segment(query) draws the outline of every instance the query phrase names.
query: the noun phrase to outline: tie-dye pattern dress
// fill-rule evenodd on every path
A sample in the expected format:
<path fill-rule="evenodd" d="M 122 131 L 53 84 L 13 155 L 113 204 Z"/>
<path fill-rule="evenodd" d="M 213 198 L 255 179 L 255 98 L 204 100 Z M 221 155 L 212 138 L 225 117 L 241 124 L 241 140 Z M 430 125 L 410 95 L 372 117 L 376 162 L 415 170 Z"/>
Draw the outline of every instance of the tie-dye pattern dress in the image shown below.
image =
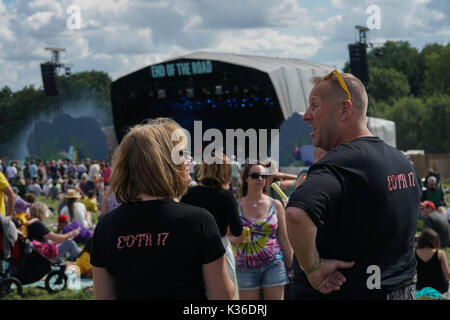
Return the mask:
<path fill-rule="evenodd" d="M 281 248 L 277 238 L 278 226 L 278 220 L 273 199 L 271 199 L 271 205 L 269 209 L 268 215 L 262 218 L 255 219 L 249 218 L 245 218 L 242 212 L 242 207 L 240 202 L 239 205 L 239 212 L 243 226 L 250 229 L 250 237 L 251 241 L 244 241 L 237 246 L 236 251 L 236 267 L 245 268 L 259 268 L 269 264 L 276 259 L 283 259 Z"/>

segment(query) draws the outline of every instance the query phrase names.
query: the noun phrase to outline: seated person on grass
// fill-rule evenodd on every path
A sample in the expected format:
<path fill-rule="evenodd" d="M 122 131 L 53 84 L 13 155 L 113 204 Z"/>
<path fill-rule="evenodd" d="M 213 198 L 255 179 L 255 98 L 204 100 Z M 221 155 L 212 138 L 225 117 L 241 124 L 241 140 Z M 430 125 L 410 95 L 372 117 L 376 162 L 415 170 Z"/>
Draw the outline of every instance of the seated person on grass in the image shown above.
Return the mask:
<path fill-rule="evenodd" d="M 30 241 L 35 240 L 42 243 L 49 243 L 49 241 L 58 244 L 58 257 L 61 258 L 65 257 L 71 260 L 75 260 L 79 255 L 81 251 L 72 239 L 78 236 L 80 232 L 78 229 L 73 230 L 65 234 L 57 234 L 47 228 L 43 221 L 48 216 L 50 211 L 45 203 L 37 201 L 33 204 L 30 209 L 31 218 L 36 218 L 39 220 L 28 226 L 28 237 Z"/>
<path fill-rule="evenodd" d="M 92 278 L 92 266 L 90 262 L 90 256 L 92 240 L 92 237 L 87 240 L 87 241 L 82 251 L 79 256 L 76 260 L 76 264 L 80 269 L 80 274 L 82 278 Z"/>
<path fill-rule="evenodd" d="M 57 232 L 63 231 L 62 232 L 63 234 L 68 233 L 72 231 L 77 229 L 79 230 L 79 234 L 74 239 L 75 242 L 82 244 L 86 244 L 91 237 L 92 237 L 93 233 L 91 230 L 84 228 L 83 224 L 81 222 L 77 221 L 70 223 L 69 219 L 70 218 L 66 215 L 63 214 L 58 217 L 58 225 Z"/>

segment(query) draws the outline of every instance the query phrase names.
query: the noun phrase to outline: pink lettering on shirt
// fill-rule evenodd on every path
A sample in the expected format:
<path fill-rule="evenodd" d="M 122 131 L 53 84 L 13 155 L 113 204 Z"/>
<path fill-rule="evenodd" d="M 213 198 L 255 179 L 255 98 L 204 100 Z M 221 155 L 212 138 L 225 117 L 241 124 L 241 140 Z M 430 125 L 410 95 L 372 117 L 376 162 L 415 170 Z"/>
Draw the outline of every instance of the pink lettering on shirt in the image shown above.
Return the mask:
<path fill-rule="evenodd" d="M 117 248 L 119 249 L 123 249 L 124 247 L 124 245 L 121 246 L 121 239 L 122 239 L 126 238 L 123 236 L 119 236 L 117 240 L 118 240 L 117 244 Z"/>
<path fill-rule="evenodd" d="M 409 172 L 407 175 L 403 174 L 398 174 L 388 175 L 387 178 L 387 189 L 390 191 L 400 190 L 415 187 L 415 183 L 414 172 Z"/>
<path fill-rule="evenodd" d="M 116 247 L 120 250 L 125 248 L 142 247 L 150 247 L 155 246 L 162 247 L 166 246 L 166 242 L 170 233 L 166 232 L 162 232 L 155 235 L 157 240 L 156 241 L 156 245 L 152 242 L 152 238 L 153 238 L 151 233 L 144 233 L 133 235 L 119 236 L 117 239 L 117 243 Z"/>

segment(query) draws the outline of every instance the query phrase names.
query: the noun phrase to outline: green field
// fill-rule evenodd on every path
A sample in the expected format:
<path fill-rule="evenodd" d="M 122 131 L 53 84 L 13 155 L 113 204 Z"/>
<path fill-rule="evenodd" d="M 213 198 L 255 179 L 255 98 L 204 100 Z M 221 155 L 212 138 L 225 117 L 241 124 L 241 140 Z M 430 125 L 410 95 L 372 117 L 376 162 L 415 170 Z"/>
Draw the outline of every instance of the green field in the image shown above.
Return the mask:
<path fill-rule="evenodd" d="M 45 288 L 33 287 L 29 287 L 27 288 L 23 288 L 22 297 L 17 294 L 12 293 L 3 298 L 3 300 L 90 300 L 94 299 L 93 288 L 86 288 L 82 290 L 72 290 L 67 288 L 57 293 L 50 294 Z M 57 213 L 58 201 L 43 197 L 37 197 L 37 201 L 41 201 L 47 204 L 48 207 L 53 207 Z M 57 225 L 57 214 L 56 214 L 49 217 L 43 221 L 51 230 L 52 227 Z M 98 218 L 99 212 L 91 214 L 95 225 Z"/>

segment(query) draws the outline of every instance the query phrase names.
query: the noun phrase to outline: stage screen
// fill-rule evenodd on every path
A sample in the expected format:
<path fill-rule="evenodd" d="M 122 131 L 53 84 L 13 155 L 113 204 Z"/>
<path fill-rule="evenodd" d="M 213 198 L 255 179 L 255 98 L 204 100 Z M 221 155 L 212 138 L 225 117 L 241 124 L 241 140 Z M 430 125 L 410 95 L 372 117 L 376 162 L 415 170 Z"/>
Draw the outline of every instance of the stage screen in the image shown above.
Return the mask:
<path fill-rule="evenodd" d="M 200 60 L 181 59 L 147 67 L 125 76 L 112 83 L 111 89 L 113 113 L 116 133 L 119 143 L 127 128 L 149 118 L 168 117 L 173 119 L 190 132 L 193 140 L 194 134 L 194 121 L 202 121 L 202 132 L 210 128 L 215 128 L 223 131 L 225 138 L 225 129 L 268 129 L 278 129 L 284 120 L 275 91 L 267 74 L 254 69 L 233 64 L 208 60 Z"/>

